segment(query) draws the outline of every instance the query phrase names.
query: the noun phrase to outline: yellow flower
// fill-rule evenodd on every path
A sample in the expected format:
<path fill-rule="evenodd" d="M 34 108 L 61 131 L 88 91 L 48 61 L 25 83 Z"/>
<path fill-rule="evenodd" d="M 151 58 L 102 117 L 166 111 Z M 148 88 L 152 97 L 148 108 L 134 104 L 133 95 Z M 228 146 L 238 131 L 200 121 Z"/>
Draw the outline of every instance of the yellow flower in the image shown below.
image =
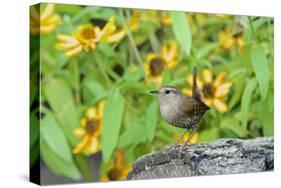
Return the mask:
<path fill-rule="evenodd" d="M 197 132 L 195 132 L 193 136 L 190 138 L 188 143 L 193 144 L 195 144 L 199 142 L 199 133 Z M 189 135 L 188 133 L 184 135 L 179 141 L 180 144 L 182 144 L 189 138 L 190 134 Z M 175 140 L 179 139 L 180 134 L 179 136 L 177 133 L 174 137 L 174 141 Z"/>
<path fill-rule="evenodd" d="M 54 4 L 47 4 L 42 11 L 38 11 L 36 10 L 36 6 L 31 6 L 30 11 L 30 31 L 32 35 L 43 34 L 48 34 L 55 30 L 55 29 L 60 22 L 60 17 L 59 15 L 54 13 Z"/>
<path fill-rule="evenodd" d="M 206 22 L 207 18 L 206 14 L 198 13 L 188 13 L 187 15 L 187 19 L 190 25 L 197 24 L 200 26 L 201 26 Z"/>
<path fill-rule="evenodd" d="M 161 83 L 162 79 L 162 74 L 165 68 L 166 67 L 170 69 L 172 69 L 176 66 L 178 62 L 177 57 L 177 46 L 175 42 L 173 42 L 173 43 L 162 46 L 161 53 L 160 55 L 155 54 L 153 53 L 149 53 L 147 56 L 146 61 L 144 65 L 146 74 L 147 81 L 156 81 L 157 83 Z"/>
<path fill-rule="evenodd" d="M 226 50 L 230 50 L 235 44 L 240 52 L 243 50 L 244 44 L 243 38 L 241 33 L 235 34 L 236 35 L 231 34 L 229 29 L 225 30 L 227 31 L 223 31 L 219 33 L 219 42 L 221 47 Z"/>
<path fill-rule="evenodd" d="M 58 34 L 57 37 L 58 42 L 55 46 L 59 49 L 67 50 L 68 51 L 64 54 L 65 56 L 66 57 L 70 57 L 78 54 L 84 50 L 84 51 L 88 51 L 91 49 L 95 49 L 98 41 L 101 39 L 103 31 L 97 26 L 92 26 L 91 24 L 87 24 L 79 27 L 78 28 L 72 35 L 68 35 Z"/>
<path fill-rule="evenodd" d="M 208 69 L 204 69 L 202 73 L 203 77 L 202 81 L 199 77 L 197 80 L 198 88 L 202 90 L 204 103 L 209 106 L 213 106 L 218 111 L 223 113 L 228 111 L 228 107 L 224 100 L 225 98 L 228 94 L 232 85 L 232 81 L 225 81 L 226 77 L 226 72 L 222 72 L 218 74 L 218 75 L 214 80 L 213 77 L 213 73 Z M 190 75 L 187 77 L 187 81 L 191 87 L 193 84 L 193 77 L 194 76 Z M 191 96 L 192 90 L 190 89 L 183 89 L 183 92 L 188 95 Z"/>
<path fill-rule="evenodd" d="M 129 25 L 129 28 L 133 31 L 139 28 L 139 24 L 140 24 L 139 22 L 141 13 L 138 11 L 133 11 L 133 12 L 128 25 Z"/>
<path fill-rule="evenodd" d="M 73 151 L 73 153 L 78 154 L 76 153 L 94 154 L 100 151 L 100 136 L 102 129 L 102 121 L 103 111 L 105 103 L 103 100 L 102 102 L 100 102 L 97 110 L 95 107 L 89 108 L 86 112 L 85 117 L 81 119 L 81 125 L 82 127 L 74 129 L 73 134 L 78 137 L 82 138 L 81 140 L 76 146 Z"/>
<path fill-rule="evenodd" d="M 76 55 L 80 53 L 84 50 L 85 51 L 94 50 L 96 47 L 99 41 L 103 41 L 109 43 L 119 42 L 125 35 L 125 31 L 122 29 L 117 30 L 114 17 L 111 17 L 106 24 L 102 29 L 98 26 L 94 26 L 90 24 L 83 25 L 77 28 L 76 32 L 75 30 L 71 35 L 58 34 L 57 37 L 58 43 L 56 44 L 56 48 L 66 50 L 65 57 L 71 57 Z"/>
<path fill-rule="evenodd" d="M 131 165 L 126 165 L 125 162 L 124 154 L 123 150 L 119 149 L 118 149 L 115 154 L 114 160 L 109 162 L 110 168 L 105 175 L 101 176 L 100 180 L 103 181 L 121 180 L 125 180 L 126 179 L 129 172 L 132 168 Z"/>
<path fill-rule="evenodd" d="M 157 11 L 155 12 L 156 16 L 156 20 L 165 26 L 170 26 L 172 22 L 172 20 L 170 16 L 169 17 L 168 12 L 164 11 Z"/>
<path fill-rule="evenodd" d="M 96 47 L 96 43 L 100 40 L 102 36 L 102 32 L 98 26 L 94 26 L 90 24 L 85 24 L 87 25 L 80 26 L 77 30 L 77 31 L 73 33 L 73 34 L 78 41 L 82 44 L 84 50 L 87 51 L 90 49 L 95 49 Z"/>

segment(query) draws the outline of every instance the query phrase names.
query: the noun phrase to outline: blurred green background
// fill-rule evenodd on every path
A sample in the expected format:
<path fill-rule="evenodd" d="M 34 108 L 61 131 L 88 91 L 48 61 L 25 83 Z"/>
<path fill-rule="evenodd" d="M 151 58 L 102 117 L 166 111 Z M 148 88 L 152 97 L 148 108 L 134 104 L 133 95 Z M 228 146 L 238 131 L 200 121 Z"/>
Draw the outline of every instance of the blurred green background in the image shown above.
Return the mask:
<path fill-rule="evenodd" d="M 39 155 L 46 166 L 56 175 L 76 181 L 88 181 L 97 180 L 104 181 L 125 179 L 131 167 L 131 163 L 142 155 L 162 148 L 174 142 L 184 130 L 173 127 L 164 122 L 160 116 L 157 99 L 148 94 L 149 90 L 157 89 L 162 85 L 172 85 L 182 89 L 184 93 L 190 96 L 192 67 L 196 66 L 199 71 L 198 84 L 204 96 L 204 100 L 211 108 L 201 121 L 199 130 L 192 138 L 191 143 L 199 143 L 228 137 L 239 138 L 252 138 L 262 136 L 273 136 L 274 85 L 273 40 L 274 25 L 273 18 L 263 17 L 191 13 L 171 11 L 144 10 L 57 4 L 39 4 L 30 8 L 30 136 L 30 160 L 31 168 L 39 159 Z M 94 177 L 90 169 L 93 163 L 99 163 L 98 175 Z M 102 159 L 97 161 L 89 161 L 90 156 L 101 154 Z"/>

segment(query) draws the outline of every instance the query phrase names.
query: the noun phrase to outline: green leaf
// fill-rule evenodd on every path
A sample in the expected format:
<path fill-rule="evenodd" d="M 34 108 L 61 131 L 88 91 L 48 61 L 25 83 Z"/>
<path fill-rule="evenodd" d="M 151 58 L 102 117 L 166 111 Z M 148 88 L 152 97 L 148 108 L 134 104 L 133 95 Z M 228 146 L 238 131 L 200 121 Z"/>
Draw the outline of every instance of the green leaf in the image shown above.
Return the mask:
<path fill-rule="evenodd" d="M 63 80 L 58 78 L 54 78 L 50 80 L 43 86 L 43 90 L 47 100 L 51 107 L 52 111 L 53 111 L 55 116 L 63 130 L 66 136 L 68 141 L 70 142 L 71 146 L 75 146 L 78 140 L 78 138 L 74 136 L 72 132 L 74 128 L 78 127 L 79 125 L 79 119 L 76 106 L 74 104 L 72 92 L 70 86 Z"/>
<path fill-rule="evenodd" d="M 77 164 L 78 167 L 81 173 L 86 181 L 91 181 L 93 178 L 91 172 L 90 166 L 86 156 L 85 156 L 82 154 L 76 154 L 75 156 L 74 154 L 74 159 Z"/>
<path fill-rule="evenodd" d="M 241 97 L 243 93 L 245 87 L 245 83 L 240 81 L 244 78 L 242 76 L 238 76 L 233 80 L 235 87 L 234 87 L 235 89 L 231 98 L 229 102 L 229 109 L 232 109 L 241 99 Z"/>
<path fill-rule="evenodd" d="M 133 144 L 134 145 L 135 145 L 141 142 L 146 140 L 146 127 L 141 124 L 141 121 L 137 120 L 127 126 L 129 127 L 127 129 L 127 130 L 122 133 L 119 139 L 118 143 L 118 147 L 122 147 L 120 148 L 126 147 Z"/>
<path fill-rule="evenodd" d="M 264 50 L 260 45 L 253 45 L 251 48 L 251 61 L 256 77 L 258 81 L 259 86 L 262 97 L 264 100 L 267 95 L 269 86 L 269 71 L 268 64 Z"/>
<path fill-rule="evenodd" d="M 118 89 L 108 98 L 108 99 L 105 106 L 102 123 L 103 127 L 103 131 L 101 137 L 101 139 L 103 159 L 105 162 L 108 162 L 117 144 L 119 134 L 123 115 L 124 107 L 124 102 L 125 102 L 123 97 L 120 93 Z"/>
<path fill-rule="evenodd" d="M 55 8 L 56 10 L 56 12 L 66 14 L 75 15 L 79 13 L 82 9 L 82 7 L 77 5 L 63 4 L 56 4 Z"/>
<path fill-rule="evenodd" d="M 40 133 L 41 133 L 41 137 L 51 150 L 58 156 L 62 159 L 67 162 L 73 162 L 71 151 L 69 147 L 66 139 L 63 132 L 60 128 L 51 112 L 47 113 L 41 122 Z"/>
<path fill-rule="evenodd" d="M 83 87 L 82 91 L 83 99 L 85 102 L 86 103 L 88 103 L 94 100 L 103 98 L 104 97 L 108 94 L 108 90 L 107 92 L 104 88 L 98 81 L 94 80 L 85 80 L 83 83 Z"/>
<path fill-rule="evenodd" d="M 58 175 L 61 176 L 73 179 L 74 180 L 79 180 L 81 177 L 80 173 L 75 164 L 72 160 L 72 162 L 68 162 L 56 155 L 44 141 L 41 141 L 40 149 L 41 155 L 45 163 L 48 167 L 51 170 Z"/>
<path fill-rule="evenodd" d="M 219 133 L 219 129 L 217 128 L 209 128 L 211 129 L 207 129 L 200 132 L 199 137 L 200 142 L 212 141 L 218 139 L 220 137 Z"/>
<path fill-rule="evenodd" d="M 153 140 L 157 126 L 158 118 L 158 102 L 157 100 L 153 100 L 149 105 L 147 108 L 145 115 L 145 121 L 146 133 L 148 137 L 149 142 L 151 142 Z"/>
<path fill-rule="evenodd" d="M 240 124 L 239 121 L 231 117 L 227 117 L 229 118 L 224 118 L 220 124 L 220 128 L 223 130 L 227 130 L 232 132 L 236 134 L 235 135 L 241 138 L 245 137 L 248 133 L 246 129 L 245 131 Z"/>
<path fill-rule="evenodd" d="M 157 137 L 162 140 L 169 143 L 175 141 L 172 139 L 174 138 L 166 134 L 163 130 L 160 130 L 156 132 L 156 137 Z"/>
<path fill-rule="evenodd" d="M 255 79 L 251 79 L 250 82 L 249 80 L 245 89 L 242 97 L 241 112 L 241 117 L 242 127 L 245 129 L 243 130 L 247 130 L 248 113 L 251 100 L 252 94 L 254 90 L 256 85 L 256 81 Z"/>
<path fill-rule="evenodd" d="M 170 15 L 172 19 L 172 28 L 175 35 L 176 39 L 185 53 L 189 56 L 191 48 L 192 44 L 192 37 L 189 25 L 187 19 L 186 13 L 178 11 L 170 11 Z"/>

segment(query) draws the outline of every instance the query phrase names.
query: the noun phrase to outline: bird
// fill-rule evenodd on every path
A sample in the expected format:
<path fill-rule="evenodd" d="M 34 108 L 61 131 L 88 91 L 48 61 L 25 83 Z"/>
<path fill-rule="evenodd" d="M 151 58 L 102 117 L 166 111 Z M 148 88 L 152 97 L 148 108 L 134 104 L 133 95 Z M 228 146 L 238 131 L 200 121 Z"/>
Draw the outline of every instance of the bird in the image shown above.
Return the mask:
<path fill-rule="evenodd" d="M 187 130 L 181 135 L 177 141 L 178 143 L 188 131 L 192 131 L 190 135 L 184 144 L 188 142 L 192 137 L 199 127 L 199 123 L 205 113 L 210 109 L 203 101 L 203 97 L 197 85 L 197 70 L 196 66 L 193 70 L 193 77 L 192 96 L 188 96 L 182 93 L 181 90 L 176 87 L 172 86 L 163 86 L 156 90 L 150 91 L 151 94 L 157 94 L 159 102 L 160 113 L 164 120 L 173 126 L 185 129 Z"/>

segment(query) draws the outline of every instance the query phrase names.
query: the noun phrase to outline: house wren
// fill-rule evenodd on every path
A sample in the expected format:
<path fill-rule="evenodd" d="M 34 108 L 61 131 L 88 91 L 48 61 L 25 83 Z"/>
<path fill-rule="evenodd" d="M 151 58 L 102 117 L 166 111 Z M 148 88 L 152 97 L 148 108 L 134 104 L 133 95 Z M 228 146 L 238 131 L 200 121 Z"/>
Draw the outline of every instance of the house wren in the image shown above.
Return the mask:
<path fill-rule="evenodd" d="M 187 130 L 183 134 L 179 139 L 179 140 L 191 129 L 191 133 L 189 137 L 186 141 L 187 143 L 199 127 L 199 122 L 205 113 L 209 108 L 209 107 L 202 102 L 202 96 L 197 86 L 196 78 L 197 76 L 197 71 L 194 67 L 193 76 L 193 80 L 192 95 L 191 97 L 183 94 L 178 88 L 171 86 L 163 86 L 158 90 L 154 91 L 150 91 L 150 93 L 158 95 L 160 106 L 160 110 L 161 114 L 165 121 L 172 125 L 176 127 L 184 128 Z"/>

